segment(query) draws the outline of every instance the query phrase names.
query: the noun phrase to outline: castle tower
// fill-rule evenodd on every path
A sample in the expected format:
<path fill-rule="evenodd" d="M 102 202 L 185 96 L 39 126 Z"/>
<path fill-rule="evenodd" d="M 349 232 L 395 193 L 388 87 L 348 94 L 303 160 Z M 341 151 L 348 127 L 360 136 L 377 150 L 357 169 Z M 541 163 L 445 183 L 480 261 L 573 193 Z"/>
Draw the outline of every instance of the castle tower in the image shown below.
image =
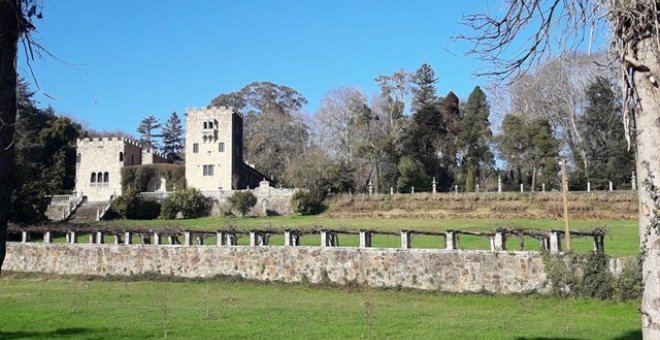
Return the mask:
<path fill-rule="evenodd" d="M 186 137 L 185 156 L 186 178 L 187 186 L 204 191 L 210 191 L 238 189 L 240 184 L 239 180 L 243 165 L 242 143 L 243 135 L 241 115 L 234 108 L 220 107 L 212 107 L 210 108 L 196 108 L 188 109 L 186 115 Z"/>
<path fill-rule="evenodd" d="M 124 166 L 137 165 L 141 164 L 142 151 L 137 142 L 120 137 L 104 137 L 102 138 L 90 138 L 78 139 L 76 146 L 77 151 L 76 160 L 76 193 L 87 197 L 87 201 L 108 201 L 112 195 L 118 196 L 122 194 L 121 179 L 121 170 Z"/>

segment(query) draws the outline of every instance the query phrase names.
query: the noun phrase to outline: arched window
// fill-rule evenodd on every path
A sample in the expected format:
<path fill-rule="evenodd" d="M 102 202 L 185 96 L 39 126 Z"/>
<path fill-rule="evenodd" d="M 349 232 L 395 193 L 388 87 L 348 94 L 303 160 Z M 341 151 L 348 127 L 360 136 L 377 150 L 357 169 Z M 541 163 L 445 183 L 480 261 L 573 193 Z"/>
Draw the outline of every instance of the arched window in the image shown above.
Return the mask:
<path fill-rule="evenodd" d="M 79 153 L 77 153 L 76 158 L 76 162 L 79 163 L 81 162 L 81 154 Z"/>
<path fill-rule="evenodd" d="M 203 142 L 206 143 L 207 141 L 207 137 L 205 134 L 203 137 Z"/>
<path fill-rule="evenodd" d="M 107 172 L 104 173 L 103 182 L 105 183 L 109 182 L 109 173 Z"/>
<path fill-rule="evenodd" d="M 99 183 L 103 182 L 103 174 L 100 172 L 98 172 L 97 175 L 97 182 Z"/>
<path fill-rule="evenodd" d="M 203 122 L 203 128 L 206 129 L 208 128 L 208 126 L 207 122 Z"/>
<path fill-rule="evenodd" d="M 124 154 L 125 153 L 121 152 L 119 154 L 119 161 L 123 161 L 124 159 Z"/>
<path fill-rule="evenodd" d="M 96 181 L 96 173 L 92 173 L 91 176 L 90 181 L 91 183 L 95 183 Z"/>

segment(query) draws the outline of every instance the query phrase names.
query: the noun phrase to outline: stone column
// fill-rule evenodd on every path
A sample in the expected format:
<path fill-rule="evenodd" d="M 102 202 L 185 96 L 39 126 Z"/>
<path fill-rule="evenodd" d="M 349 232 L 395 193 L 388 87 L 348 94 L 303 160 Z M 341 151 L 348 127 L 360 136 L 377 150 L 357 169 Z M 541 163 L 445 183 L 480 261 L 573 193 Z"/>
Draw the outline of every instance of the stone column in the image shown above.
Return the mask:
<path fill-rule="evenodd" d="M 359 234 L 359 247 L 362 248 L 366 248 L 371 247 L 372 242 L 372 233 L 368 231 L 360 231 Z"/>
<path fill-rule="evenodd" d="M 394 188 L 392 187 L 390 187 L 390 195 L 393 195 L 394 193 Z"/>
<path fill-rule="evenodd" d="M 612 192 L 613 190 L 613 185 L 612 181 L 609 181 L 609 191 Z"/>
<path fill-rule="evenodd" d="M 502 183 L 501 176 L 498 176 L 498 193 L 502 193 Z"/>
<path fill-rule="evenodd" d="M 524 185 L 522 182 L 520 185 L 520 191 L 521 193 L 524 192 Z"/>
<path fill-rule="evenodd" d="M 478 192 L 480 191 L 480 187 L 479 184 L 475 184 L 475 192 L 479 193 Z"/>
<path fill-rule="evenodd" d="M 546 192 L 546 184 L 544 183 L 542 183 L 542 192 Z"/>
<path fill-rule="evenodd" d="M 504 232 L 497 231 L 492 237 L 491 235 L 491 250 L 494 251 L 501 251 L 506 250 L 506 246 L 505 244 L 506 240 L 506 236 Z"/>
<path fill-rule="evenodd" d="M 96 234 L 95 232 L 91 232 L 89 235 L 89 243 L 92 244 L 96 243 Z"/>
<path fill-rule="evenodd" d="M 327 247 L 329 246 L 328 237 L 328 232 L 324 230 L 321 230 L 320 234 L 321 242 L 321 247 Z"/>
<path fill-rule="evenodd" d="M 631 181 L 631 189 L 634 191 L 638 190 L 637 189 L 637 182 L 635 174 L 635 172 L 632 172 Z"/>
<path fill-rule="evenodd" d="M 132 239 L 133 233 L 129 231 L 126 231 L 125 234 L 125 238 L 124 242 L 127 246 L 128 245 L 132 244 Z"/>
<path fill-rule="evenodd" d="M 27 243 L 29 239 L 29 235 L 27 231 L 23 230 L 22 232 L 21 230 L 21 243 Z"/>
<path fill-rule="evenodd" d="M 451 250 L 456 250 L 458 247 L 458 235 L 455 231 L 451 230 L 447 230 L 445 234 L 446 245 L 446 249 Z"/>
<path fill-rule="evenodd" d="M 456 195 L 458 192 L 458 187 L 456 184 L 454 188 L 455 190 Z"/>
<path fill-rule="evenodd" d="M 116 246 L 117 245 L 121 244 L 121 240 L 122 241 L 119 234 L 113 234 L 113 242 Z"/>
<path fill-rule="evenodd" d="M 249 234 L 249 238 L 250 240 L 249 245 L 252 246 L 257 246 L 257 236 L 256 232 L 252 231 L 250 231 Z"/>
<path fill-rule="evenodd" d="M 412 235 L 411 235 L 410 231 L 404 231 L 406 230 L 402 231 L 401 230 L 400 236 L 401 234 L 401 248 L 404 249 L 410 249 L 411 247 L 411 239 Z"/>
<path fill-rule="evenodd" d="M 587 192 L 591 192 L 591 183 L 589 182 L 587 182 Z"/>
<path fill-rule="evenodd" d="M 47 230 L 44 234 L 44 243 L 52 243 L 53 241 L 53 239 L 52 232 L 48 231 Z"/>
<path fill-rule="evenodd" d="M 556 231 L 551 231 L 549 234 L 549 250 L 551 254 L 556 254 L 560 252 L 561 250 L 561 239 L 560 232 Z"/>
<path fill-rule="evenodd" d="M 155 245 L 159 245 L 161 242 L 161 237 L 160 233 L 156 232 L 154 232 L 153 235 L 154 239 L 154 243 Z"/>
<path fill-rule="evenodd" d="M 593 250 L 598 253 L 604 253 L 604 235 L 600 234 L 597 234 L 593 236 Z"/>
<path fill-rule="evenodd" d="M 104 244 L 104 233 L 101 231 L 97 231 L 96 234 L 96 243 L 99 244 Z"/>
<path fill-rule="evenodd" d="M 373 184 L 370 179 L 368 186 L 368 191 L 369 195 L 372 195 L 374 191 L 373 188 Z"/>
<path fill-rule="evenodd" d="M 237 237 L 235 233 L 226 233 L 226 245 L 232 246 L 236 246 L 237 244 Z"/>
<path fill-rule="evenodd" d="M 226 245 L 226 240 L 225 238 L 226 236 L 224 231 L 217 231 L 216 233 L 217 241 L 216 239 L 217 246 L 221 246 Z"/>
<path fill-rule="evenodd" d="M 415 190 L 414 186 L 411 186 L 411 194 L 414 194 L 415 192 Z"/>
<path fill-rule="evenodd" d="M 196 240 L 196 244 L 199 245 L 204 245 L 204 238 L 203 234 L 197 234 L 195 238 Z"/>
<path fill-rule="evenodd" d="M 299 246 L 300 244 L 299 235 L 295 232 L 290 231 L 285 229 L 284 234 L 284 246 Z"/>
<path fill-rule="evenodd" d="M 170 234 L 166 237 L 168 238 L 168 243 L 171 245 L 176 245 L 178 243 L 177 240 L 176 235 Z"/>
<path fill-rule="evenodd" d="M 192 237 L 191 232 L 187 231 L 185 231 L 184 234 L 184 245 L 188 246 L 192 245 Z"/>
<path fill-rule="evenodd" d="M 76 244 L 77 242 L 77 236 L 75 231 L 70 231 L 68 234 L 68 236 L 69 240 L 68 240 L 70 244 Z"/>
<path fill-rule="evenodd" d="M 437 193 L 437 183 L 435 179 L 435 177 L 433 177 L 432 184 L 432 193 Z"/>

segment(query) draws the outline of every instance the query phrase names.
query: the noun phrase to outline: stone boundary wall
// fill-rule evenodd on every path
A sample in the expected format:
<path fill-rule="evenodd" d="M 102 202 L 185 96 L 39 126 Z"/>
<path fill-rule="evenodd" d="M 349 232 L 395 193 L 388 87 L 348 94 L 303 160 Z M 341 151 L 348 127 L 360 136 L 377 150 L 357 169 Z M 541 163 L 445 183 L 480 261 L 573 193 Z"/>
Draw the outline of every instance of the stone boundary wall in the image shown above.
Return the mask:
<path fill-rule="evenodd" d="M 398 287 L 461 293 L 482 292 L 505 294 L 529 293 L 533 292 L 548 293 L 549 287 L 542 258 L 539 252 L 506 252 L 418 249 L 352 248 L 330 247 L 234 246 L 126 245 L 15 243 L 10 242 L 4 267 L 7 271 L 49 273 L 65 275 L 107 275 L 126 276 L 153 273 L 188 278 L 209 278 L 220 275 L 263 281 L 329 283 L 341 285 L 364 284 L 374 287 Z"/>

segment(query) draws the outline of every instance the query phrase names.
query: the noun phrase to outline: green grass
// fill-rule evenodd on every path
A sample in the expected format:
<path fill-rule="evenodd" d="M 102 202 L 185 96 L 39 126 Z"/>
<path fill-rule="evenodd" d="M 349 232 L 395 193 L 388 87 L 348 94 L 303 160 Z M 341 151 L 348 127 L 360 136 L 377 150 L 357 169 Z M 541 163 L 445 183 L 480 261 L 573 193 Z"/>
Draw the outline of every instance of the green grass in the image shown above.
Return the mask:
<path fill-rule="evenodd" d="M 546 230 L 551 229 L 563 229 L 563 221 L 550 219 L 445 219 L 423 218 L 327 218 L 320 216 L 276 216 L 278 217 L 251 218 L 210 217 L 186 220 L 112 221 L 105 223 L 109 225 L 126 225 L 138 227 L 158 228 L 179 227 L 197 230 L 213 230 L 226 228 L 230 224 L 239 229 L 256 229 L 265 227 L 279 229 L 303 229 L 321 226 L 325 228 L 367 229 L 398 232 L 403 229 L 425 231 L 443 231 L 447 229 L 474 230 L 492 230 L 501 226 L 511 226 Z M 574 220 L 569 223 L 573 229 L 588 229 L 604 225 L 608 231 L 605 241 L 605 250 L 608 255 L 617 256 L 633 256 L 638 254 L 639 237 L 637 221 L 631 220 Z M 413 247 L 426 248 L 444 248 L 444 237 L 418 236 L 413 237 Z M 471 236 L 460 236 L 459 246 L 465 249 L 489 249 L 489 239 Z M 396 236 L 375 236 L 374 247 L 400 247 L 400 238 Z M 592 241 L 589 237 L 572 240 L 573 249 L 578 252 L 586 252 L 592 249 Z M 340 235 L 340 246 L 358 246 L 358 237 L 353 235 Z M 320 240 L 317 235 L 309 235 L 302 238 L 303 245 L 320 245 Z M 540 246 L 538 241 L 533 239 L 525 239 L 524 250 L 538 250 Z M 507 245 L 510 250 L 520 250 L 520 240 L 514 237 L 508 240 Z M 283 237 L 279 235 L 272 235 L 270 244 L 277 245 L 283 244 Z M 248 243 L 248 237 L 239 238 L 239 244 L 244 245 Z M 215 238 L 209 238 L 206 243 L 215 244 Z M 88 242 L 83 237 L 82 242 Z M 112 242 L 109 237 L 106 242 Z"/>
<path fill-rule="evenodd" d="M 307 339 L 340 338 L 527 339 L 641 339 L 638 302 L 618 303 L 584 299 L 561 300 L 536 296 L 449 295 L 429 292 L 387 291 L 362 288 L 352 290 L 270 284 L 216 282 L 156 282 L 48 281 L 4 278 L 0 283 L 0 339 L 41 339 L 64 338 L 108 339 L 129 338 L 134 339 L 163 338 L 165 334 L 171 339 L 194 338 L 264 338 Z"/>

